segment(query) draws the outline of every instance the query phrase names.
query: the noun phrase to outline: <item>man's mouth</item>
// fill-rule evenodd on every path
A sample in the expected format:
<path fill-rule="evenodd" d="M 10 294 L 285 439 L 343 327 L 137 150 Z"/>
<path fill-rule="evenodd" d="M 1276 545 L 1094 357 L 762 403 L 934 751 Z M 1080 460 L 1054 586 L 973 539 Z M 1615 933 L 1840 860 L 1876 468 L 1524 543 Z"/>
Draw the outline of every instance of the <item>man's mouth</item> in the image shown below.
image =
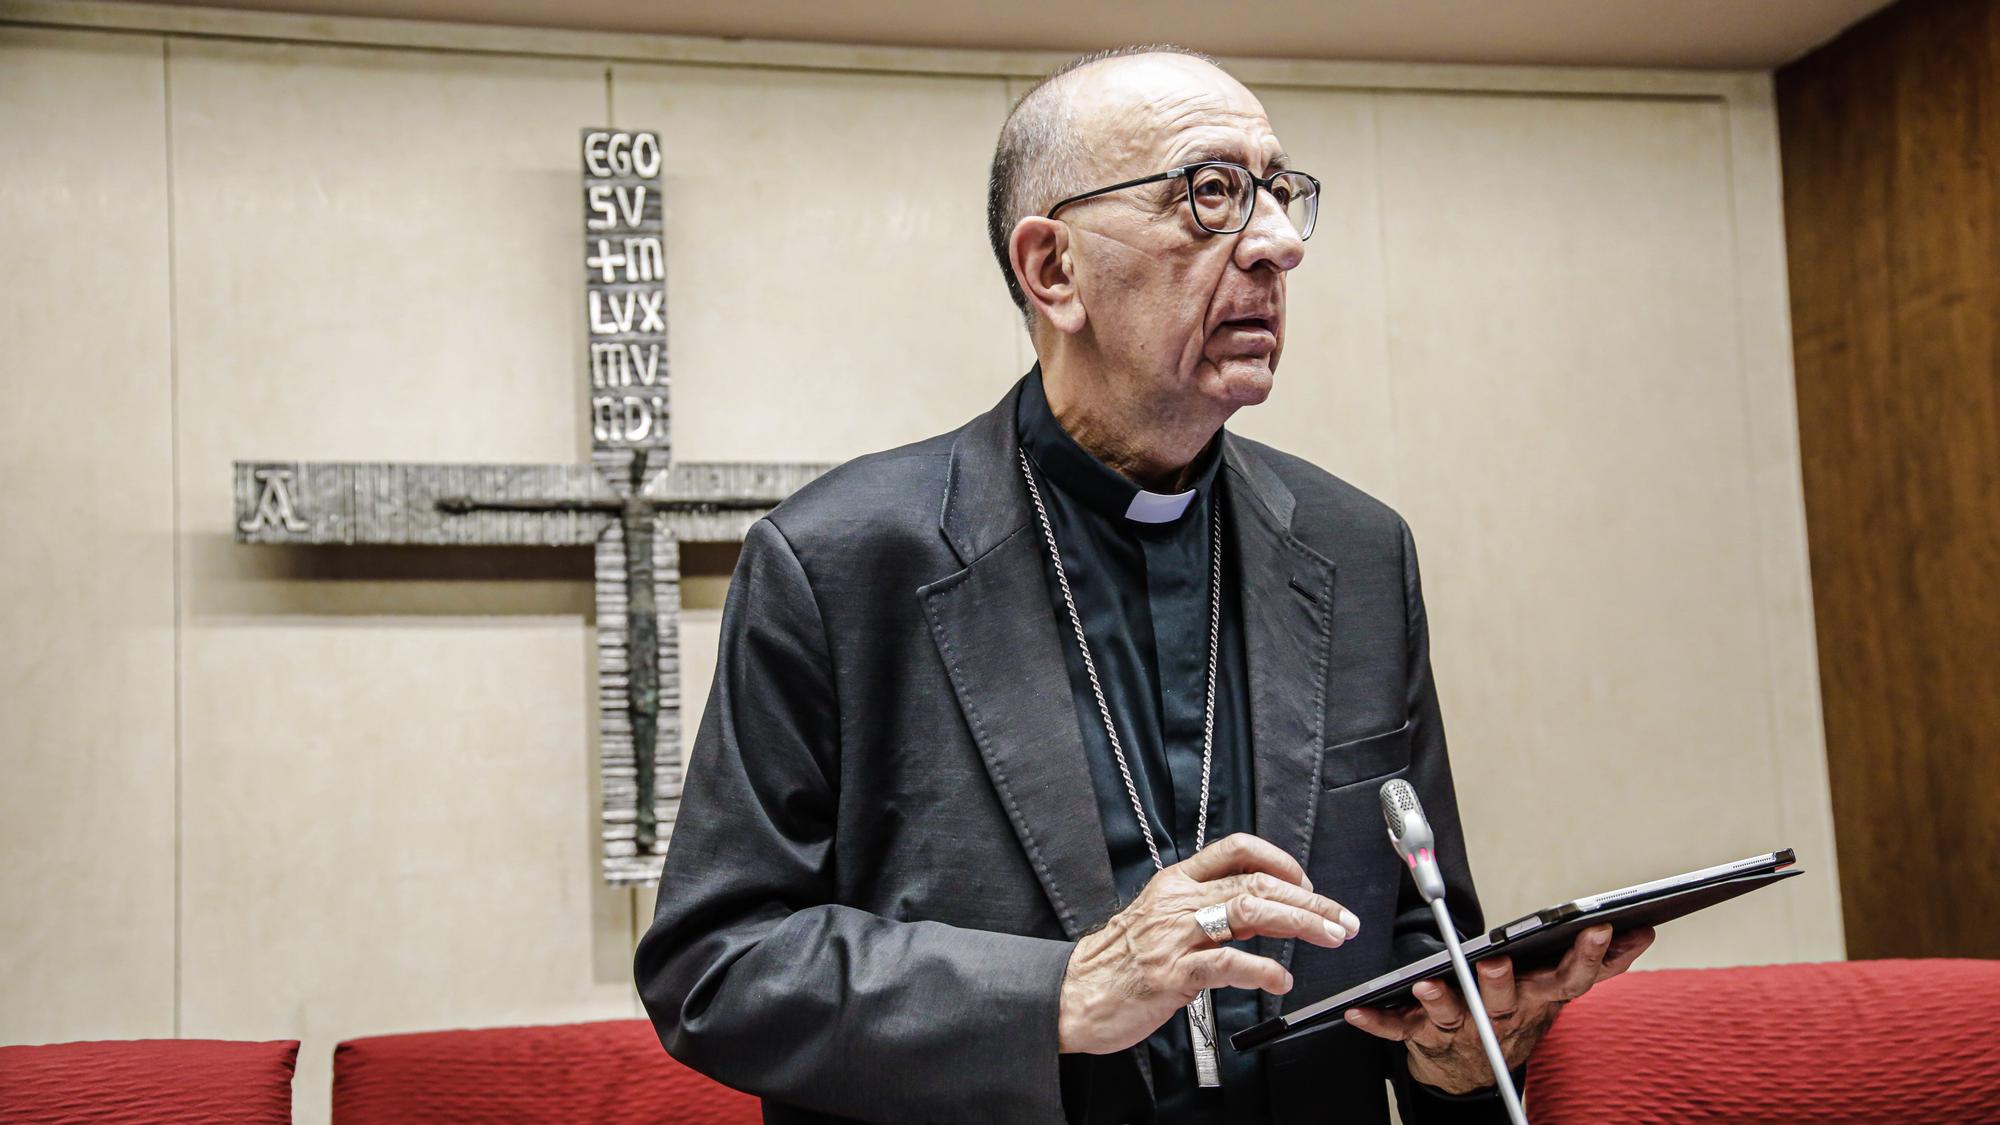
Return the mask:
<path fill-rule="evenodd" d="M 1224 321 L 1219 327 L 1223 329 L 1234 329 L 1246 331 L 1260 331 L 1276 336 L 1276 324 L 1271 318 L 1261 317 L 1243 317 Z"/>

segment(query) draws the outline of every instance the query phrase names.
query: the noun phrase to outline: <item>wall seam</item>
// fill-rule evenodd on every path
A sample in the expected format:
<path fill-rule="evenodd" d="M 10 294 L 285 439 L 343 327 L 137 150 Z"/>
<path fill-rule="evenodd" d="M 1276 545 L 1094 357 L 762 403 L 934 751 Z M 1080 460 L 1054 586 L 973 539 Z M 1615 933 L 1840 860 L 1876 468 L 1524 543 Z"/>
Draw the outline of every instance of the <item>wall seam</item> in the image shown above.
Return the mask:
<path fill-rule="evenodd" d="M 184 672 L 183 529 L 181 505 L 177 281 L 175 188 L 171 36 L 161 38 L 165 213 L 170 461 L 170 522 L 173 536 L 171 558 L 173 645 L 173 835 L 172 1032 L 176 1039 L 183 1034 L 183 914 Z"/>
<path fill-rule="evenodd" d="M 1006 313 L 1010 337 L 1013 343 L 1014 371 L 1017 376 L 1024 376 L 1031 366 L 1039 362 L 1029 330 L 1023 318 L 1023 311 L 1013 305 L 1010 299 L 1006 307 Z M 1002 130 L 1019 97 L 1024 96 L 1030 83 L 1025 79 L 999 78 L 1002 106 L 1000 127 L 995 130 L 997 148 L 997 134 Z M 1015 92 L 1018 84 L 1020 93 Z"/>
<path fill-rule="evenodd" d="M 1380 110 L 1383 95 L 1378 91 L 1368 94 L 1371 159 L 1374 183 L 1373 201 L 1378 280 L 1380 285 L 1381 313 L 1379 317 L 1383 383 L 1388 410 L 1389 484 L 1394 502 L 1403 503 L 1401 438 L 1394 371 L 1391 300 L 1392 296 L 1388 249 L 1385 168 L 1381 141 L 1382 129 Z"/>

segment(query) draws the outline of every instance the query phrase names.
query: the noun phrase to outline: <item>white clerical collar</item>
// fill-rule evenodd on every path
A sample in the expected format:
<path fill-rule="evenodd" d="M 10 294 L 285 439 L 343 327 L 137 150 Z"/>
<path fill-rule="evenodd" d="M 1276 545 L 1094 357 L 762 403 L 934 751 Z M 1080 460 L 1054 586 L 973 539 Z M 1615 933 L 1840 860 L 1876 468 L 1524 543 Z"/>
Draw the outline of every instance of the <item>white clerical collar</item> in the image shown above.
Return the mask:
<path fill-rule="evenodd" d="M 1125 513 L 1125 518 L 1139 523 L 1156 524 L 1171 522 L 1179 518 L 1197 495 L 1197 489 L 1175 494 L 1162 494 L 1140 489 L 1133 497 Z"/>
<path fill-rule="evenodd" d="M 1222 459 L 1219 434 L 1198 458 L 1189 491 L 1168 494 L 1142 489 L 1137 483 L 1107 466 L 1075 442 L 1054 416 L 1046 400 L 1039 365 L 1022 382 L 1015 420 L 1022 447 L 1040 471 L 1068 495 L 1108 522 L 1123 518 L 1131 523 L 1158 526 L 1172 524 L 1182 519 L 1202 490 L 1216 479 Z"/>

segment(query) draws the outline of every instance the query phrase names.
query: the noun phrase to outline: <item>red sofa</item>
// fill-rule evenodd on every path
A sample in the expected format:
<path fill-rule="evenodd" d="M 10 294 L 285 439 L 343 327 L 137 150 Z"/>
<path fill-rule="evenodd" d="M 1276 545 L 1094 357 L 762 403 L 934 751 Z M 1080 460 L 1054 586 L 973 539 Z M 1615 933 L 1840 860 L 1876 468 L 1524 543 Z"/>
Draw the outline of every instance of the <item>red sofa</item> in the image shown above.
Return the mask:
<path fill-rule="evenodd" d="M 2000 1123 L 2000 961 L 1928 960 L 1628 972 L 1566 1008 L 1531 1064 L 1525 1098 L 1534 1125 L 1648 1125 L 1652 1123 Z M 646 1021 L 624 1021 L 395 1035 L 351 1040 L 335 1049 L 332 1103 L 334 1125 L 484 1121 L 748 1125 L 762 1120 L 757 1100 L 688 1070 L 666 1055 Z M 0 1048 L 0 1122 L 287 1122 L 297 1044 L 167 1040 Z"/>
<path fill-rule="evenodd" d="M 2000 1122 L 2000 960 L 1885 960 L 1698 970 L 1635 971 L 1606 982 L 1566 1008 L 1532 1060 L 1524 1102 L 1533 1125 L 1729 1122 L 1735 1125 L 1782 1122 L 1953 1123 Z"/>
<path fill-rule="evenodd" d="M 332 1100 L 333 1125 L 421 1125 L 478 1121 L 509 1122 L 672 1123 L 676 1125 L 755 1125 L 763 1120 L 759 1100 L 715 1082 L 679 1064 L 664 1051 L 651 1025 L 642 1019 L 558 1025 L 434 1032 L 361 1038 L 339 1044 L 335 1049 Z"/>
<path fill-rule="evenodd" d="M 115 1125 L 197 1122 L 219 1125 L 285 1125 L 291 1120 L 292 1082 L 299 1042 L 237 1042 L 184 1039 L 83 1042 L 38 1046 L 0 1047 L 0 1120 L 12 1125 L 51 1125 L 87 1122 Z"/>
<path fill-rule="evenodd" d="M 1721 969 L 1631 972 L 1606 983 L 1566 1009 L 1530 1066 L 1525 1099 L 1533 1125 L 1636 1125 L 1658 1123 L 2000 1123 L 2000 962 L 1933 960 L 1852 962 Z M 757 1101 L 682 1068 L 661 1050 L 650 1024 L 632 1021 L 379 1037 L 342 1044 L 335 1053 L 334 1125 L 462 1120 L 675 1122 L 699 1125 L 760 1121 Z"/>

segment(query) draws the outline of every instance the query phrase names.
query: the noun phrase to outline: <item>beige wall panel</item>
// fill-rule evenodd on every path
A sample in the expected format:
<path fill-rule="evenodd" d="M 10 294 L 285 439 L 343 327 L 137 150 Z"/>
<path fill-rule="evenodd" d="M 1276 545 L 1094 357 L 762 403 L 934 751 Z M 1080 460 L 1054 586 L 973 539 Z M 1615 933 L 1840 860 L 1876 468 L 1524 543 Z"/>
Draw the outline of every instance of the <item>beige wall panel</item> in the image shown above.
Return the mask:
<path fill-rule="evenodd" d="M 1002 80 L 620 64 L 614 70 L 615 125 L 660 131 L 664 145 L 670 346 L 678 458 L 842 460 L 951 429 L 993 404 L 1018 375 L 1017 324 L 984 235 L 985 170 L 1007 105 Z"/>
<path fill-rule="evenodd" d="M 1294 168 L 1309 172 L 1322 182 L 1322 200 L 1317 224 L 1300 266 L 1288 274 L 1285 343 L 1271 397 L 1263 405 L 1240 412 L 1229 424 L 1233 430 L 1300 455 L 1391 504 L 1397 495 L 1393 413 L 1384 328 L 1384 285 L 1373 94 L 1356 92 L 1277 89 L 1257 92 Z"/>
<path fill-rule="evenodd" d="M 599 887 L 595 844 L 588 563 L 580 552 L 546 562 L 389 551 L 314 554 L 234 545 L 229 536 L 231 458 L 574 460 L 585 450 L 580 353 L 578 131 L 606 114 L 603 67 L 584 63 L 264 45 L 175 43 L 171 57 L 185 563 L 184 1032 L 194 1035 L 304 1038 L 296 1100 L 302 1121 L 324 1117 L 330 1049 L 340 1037 L 400 1030 L 630 1015 L 631 894 Z"/>
<path fill-rule="evenodd" d="M 1808 868 L 1830 863 L 1830 838 L 1782 835 L 1783 785 L 1822 783 L 1782 777 L 1768 709 L 1767 617 L 1739 338 L 1729 136 L 1718 102 L 1383 95 L 1380 122 L 1391 366 L 1394 374 L 1401 502 L 1422 550 L 1434 650 L 1477 878 L 1496 917 L 1577 893 L 1793 844 Z M 1793 913 L 1837 910 L 1831 886 L 1803 880 L 1667 928 L 1651 966 L 1753 962 L 1824 954 L 1794 941 Z"/>
<path fill-rule="evenodd" d="M 0 921 L 0 1043 L 172 1035 L 174 993 L 174 637 L 172 444 L 162 46 L 158 37 L 0 30 L 0 241 L 7 267 L 0 294 L 0 638 Z"/>

